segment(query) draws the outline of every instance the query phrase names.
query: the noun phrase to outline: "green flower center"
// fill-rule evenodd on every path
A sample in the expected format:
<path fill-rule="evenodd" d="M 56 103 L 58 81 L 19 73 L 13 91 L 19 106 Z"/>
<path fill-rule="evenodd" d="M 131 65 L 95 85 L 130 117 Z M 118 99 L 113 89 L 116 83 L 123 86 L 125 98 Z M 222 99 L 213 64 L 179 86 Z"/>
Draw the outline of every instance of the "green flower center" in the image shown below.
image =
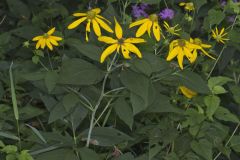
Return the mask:
<path fill-rule="evenodd" d="M 149 17 L 150 20 L 154 22 L 158 21 L 158 16 L 155 14 L 151 14 Z"/>
<path fill-rule="evenodd" d="M 122 38 L 118 40 L 118 44 L 121 44 L 119 45 L 123 44 L 125 39 L 123 38 Z"/>
<path fill-rule="evenodd" d="M 185 40 L 181 39 L 178 40 L 178 44 L 180 47 L 184 47 L 186 44 Z"/>
<path fill-rule="evenodd" d="M 48 39 L 49 37 L 50 36 L 46 33 L 44 33 L 43 36 L 44 39 Z"/>
<path fill-rule="evenodd" d="M 87 18 L 90 19 L 94 19 L 96 15 L 96 12 L 92 11 L 88 11 L 87 14 Z"/>
<path fill-rule="evenodd" d="M 194 44 L 201 45 L 202 43 L 201 39 L 197 38 L 194 39 Z"/>

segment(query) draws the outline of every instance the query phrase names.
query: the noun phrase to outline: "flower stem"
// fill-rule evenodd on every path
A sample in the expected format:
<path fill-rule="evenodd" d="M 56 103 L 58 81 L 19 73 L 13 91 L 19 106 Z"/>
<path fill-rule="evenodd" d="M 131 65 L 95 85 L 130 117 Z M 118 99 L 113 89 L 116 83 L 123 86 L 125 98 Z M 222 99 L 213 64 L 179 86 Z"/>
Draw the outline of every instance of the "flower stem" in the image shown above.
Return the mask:
<path fill-rule="evenodd" d="M 95 125 L 94 122 L 95 117 L 96 113 L 96 112 L 98 109 L 104 97 L 105 93 L 105 87 L 108 77 L 111 72 L 111 70 L 113 66 L 114 62 L 115 63 L 117 56 L 118 53 L 117 52 L 114 56 L 114 57 L 110 63 L 109 67 L 107 68 L 107 72 L 104 77 L 104 80 L 103 80 L 101 93 L 97 102 L 93 110 L 91 117 L 90 125 L 88 133 L 86 147 L 89 147 L 90 142 L 91 138 L 92 131 Z"/>

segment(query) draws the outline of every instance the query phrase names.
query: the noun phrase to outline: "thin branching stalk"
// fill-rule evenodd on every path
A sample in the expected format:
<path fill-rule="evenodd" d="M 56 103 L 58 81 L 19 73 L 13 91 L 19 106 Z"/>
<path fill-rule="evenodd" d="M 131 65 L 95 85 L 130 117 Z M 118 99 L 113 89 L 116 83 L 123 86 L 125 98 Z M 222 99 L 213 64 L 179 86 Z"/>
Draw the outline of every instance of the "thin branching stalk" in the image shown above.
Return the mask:
<path fill-rule="evenodd" d="M 107 73 L 105 75 L 103 80 L 101 93 L 97 102 L 92 113 L 91 118 L 89 130 L 87 138 L 86 148 L 87 146 L 88 148 L 90 143 L 92 131 L 94 127 L 94 123 L 96 112 L 98 109 L 104 97 L 105 93 L 105 87 L 108 77 L 111 72 L 114 62 L 115 63 L 117 56 L 118 53 L 115 53 L 114 57 L 110 63 L 109 67 L 107 69 Z"/>

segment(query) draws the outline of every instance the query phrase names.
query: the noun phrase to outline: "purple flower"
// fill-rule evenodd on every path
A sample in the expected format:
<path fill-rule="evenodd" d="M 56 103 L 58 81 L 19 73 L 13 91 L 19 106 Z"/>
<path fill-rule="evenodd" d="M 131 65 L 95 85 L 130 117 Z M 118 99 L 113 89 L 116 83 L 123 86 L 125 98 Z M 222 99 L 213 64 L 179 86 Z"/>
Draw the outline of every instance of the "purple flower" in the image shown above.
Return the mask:
<path fill-rule="evenodd" d="M 161 18 L 165 20 L 166 19 L 173 19 L 174 15 L 174 10 L 166 8 L 160 12 L 159 15 Z"/>
<path fill-rule="evenodd" d="M 146 3 L 141 3 L 140 6 L 141 9 L 144 10 L 149 9 L 149 5 Z"/>
<path fill-rule="evenodd" d="M 149 15 L 143 10 L 145 9 L 149 6 L 142 4 L 140 6 L 136 5 L 133 5 L 132 8 L 132 15 L 136 18 L 138 18 L 142 16 L 146 17 Z"/>
<path fill-rule="evenodd" d="M 233 23 L 235 19 L 236 16 L 229 16 L 227 19 L 228 22 Z"/>

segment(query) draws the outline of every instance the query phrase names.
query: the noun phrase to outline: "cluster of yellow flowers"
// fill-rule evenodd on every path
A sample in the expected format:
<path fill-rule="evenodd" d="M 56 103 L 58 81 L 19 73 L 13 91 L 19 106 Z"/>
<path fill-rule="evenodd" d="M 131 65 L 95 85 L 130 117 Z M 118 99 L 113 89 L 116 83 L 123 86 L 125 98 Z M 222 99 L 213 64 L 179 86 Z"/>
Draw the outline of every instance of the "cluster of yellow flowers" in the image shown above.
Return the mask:
<path fill-rule="evenodd" d="M 160 41 L 162 33 L 161 27 L 160 27 L 157 14 L 152 14 L 145 18 L 132 23 L 128 26 L 130 28 L 138 26 L 140 27 L 137 29 L 135 37 L 127 38 L 123 36 L 123 32 L 122 28 L 115 17 L 114 19 L 115 23 L 115 27 L 114 32 L 109 25 L 112 23 L 100 15 L 102 9 L 98 8 L 89 10 L 85 13 L 74 13 L 73 16 L 79 18 L 67 26 L 68 29 L 73 29 L 75 28 L 85 21 L 87 21 L 86 26 L 86 41 L 90 41 L 88 35 L 91 31 L 91 27 L 98 38 L 99 42 L 100 41 L 110 45 L 105 49 L 101 55 L 100 62 L 103 63 L 107 57 L 115 51 L 122 54 L 125 59 L 130 59 L 130 53 L 134 53 L 137 57 L 142 58 L 142 54 L 135 44 L 147 42 L 143 38 L 139 38 L 147 32 L 150 38 L 153 35 L 156 41 Z M 191 37 L 190 40 L 180 39 L 176 39 L 171 42 L 169 46 L 169 52 L 167 57 L 167 61 L 170 61 L 176 57 L 177 57 L 180 68 L 183 69 L 183 62 L 185 55 L 191 64 L 195 62 L 198 53 L 201 52 L 210 58 L 215 59 L 205 49 L 211 48 L 211 45 L 205 44 L 198 38 L 193 39 Z M 53 50 L 53 45 L 58 47 L 59 43 L 57 42 L 62 40 L 62 37 L 52 36 L 56 28 L 53 28 L 44 34 L 33 38 L 33 41 L 38 41 L 36 44 L 36 49 L 40 48 L 44 49 L 46 45 L 50 50 Z M 225 38 L 226 34 L 224 28 L 219 32 L 217 28 L 214 30 L 212 30 L 212 37 L 218 42 L 225 43 L 223 42 L 229 39 Z M 164 27 L 169 34 L 178 36 L 181 34 L 177 33 L 182 29 L 176 25 L 172 27 L 168 23 L 164 21 Z M 180 3 L 180 6 L 184 6 L 185 10 L 193 10 L 194 6 L 190 3 Z M 110 33 L 115 33 L 115 38 L 110 37 L 102 35 L 101 28 Z"/>

